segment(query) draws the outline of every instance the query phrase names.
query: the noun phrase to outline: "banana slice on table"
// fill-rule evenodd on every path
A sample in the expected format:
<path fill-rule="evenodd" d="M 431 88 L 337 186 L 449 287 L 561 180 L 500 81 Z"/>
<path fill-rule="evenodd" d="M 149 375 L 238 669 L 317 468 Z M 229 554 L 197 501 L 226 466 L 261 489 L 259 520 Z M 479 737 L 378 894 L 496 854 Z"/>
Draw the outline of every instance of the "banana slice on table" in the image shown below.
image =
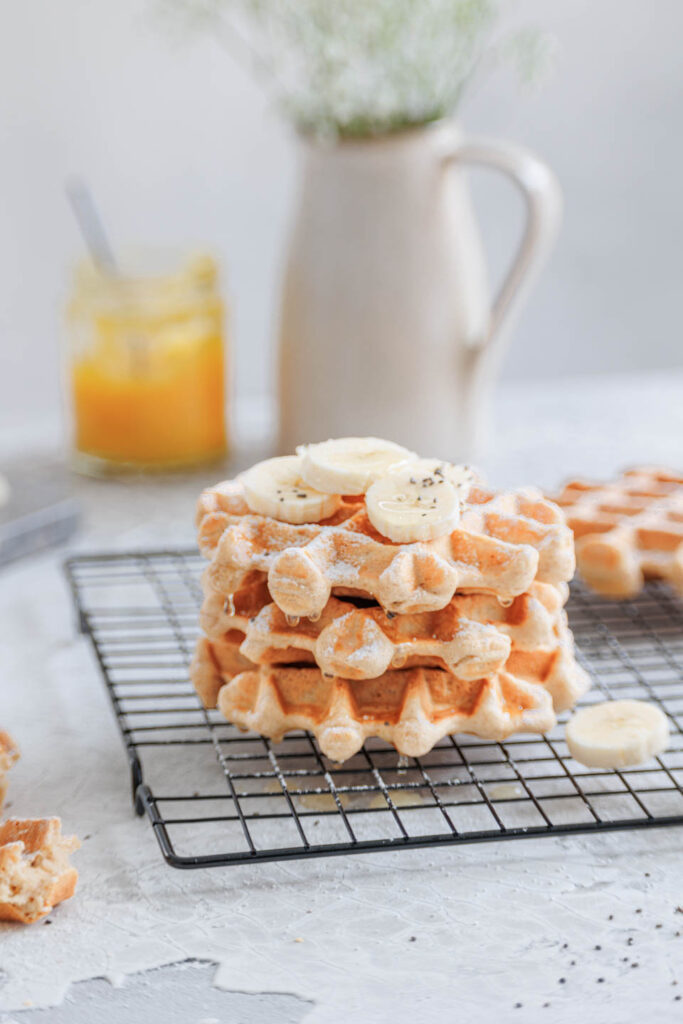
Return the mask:
<path fill-rule="evenodd" d="M 257 464 L 242 475 L 245 496 L 248 507 L 253 512 L 295 525 L 318 522 L 332 516 L 342 502 L 339 494 L 321 493 L 305 482 L 302 475 L 302 460 L 297 456 L 285 456 L 270 459 Z"/>
<path fill-rule="evenodd" d="M 354 438 L 350 437 L 330 440 L 316 444 L 299 446 L 296 453 L 303 459 L 303 478 L 309 485 L 324 493 L 354 495 L 365 493 L 375 480 L 386 473 L 391 466 L 395 466 L 415 458 L 414 454 L 395 443 L 372 437 Z"/>
<path fill-rule="evenodd" d="M 371 523 L 379 533 L 396 543 L 409 543 L 435 539 L 453 531 L 460 519 L 460 492 L 446 477 L 443 472 L 426 472 L 426 460 L 415 460 L 375 481 L 366 493 L 366 510 Z"/>
<path fill-rule="evenodd" d="M 637 765 L 647 761 L 664 751 L 668 745 L 669 735 L 668 721 L 664 713 L 653 704 L 644 701 L 625 699 L 603 702 L 581 709 L 570 718 L 566 726 L 565 737 L 572 757 L 585 766 L 612 769 Z"/>

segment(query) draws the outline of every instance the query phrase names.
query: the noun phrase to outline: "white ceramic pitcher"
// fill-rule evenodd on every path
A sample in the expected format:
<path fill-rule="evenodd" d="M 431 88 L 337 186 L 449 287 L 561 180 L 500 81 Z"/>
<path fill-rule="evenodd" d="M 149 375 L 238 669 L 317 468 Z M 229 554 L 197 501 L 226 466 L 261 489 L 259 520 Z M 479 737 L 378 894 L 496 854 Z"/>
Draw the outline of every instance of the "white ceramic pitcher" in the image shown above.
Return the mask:
<path fill-rule="evenodd" d="M 555 238 L 561 215 L 561 193 L 551 170 L 528 151 L 505 142 L 463 139 L 454 123 L 445 121 L 392 136 L 327 145 L 305 141 L 303 182 L 291 237 L 282 298 L 280 334 L 280 448 L 291 452 L 297 443 L 347 435 L 378 435 L 398 441 L 420 452 L 454 460 L 469 460 L 480 454 L 487 402 L 506 335 Z M 480 164 L 503 171 L 523 191 L 528 218 L 521 244 L 497 297 L 491 303 L 484 257 L 464 172 L 465 164 Z"/>

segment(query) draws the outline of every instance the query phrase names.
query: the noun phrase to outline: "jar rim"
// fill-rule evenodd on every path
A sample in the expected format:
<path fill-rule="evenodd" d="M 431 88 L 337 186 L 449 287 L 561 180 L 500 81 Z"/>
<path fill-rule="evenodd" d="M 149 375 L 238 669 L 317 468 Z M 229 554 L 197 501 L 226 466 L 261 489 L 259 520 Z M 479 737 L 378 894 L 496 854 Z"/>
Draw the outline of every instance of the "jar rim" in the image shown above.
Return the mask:
<path fill-rule="evenodd" d="M 199 299 L 218 298 L 218 267 L 216 259 L 207 251 L 197 249 L 180 254 L 178 250 L 144 248 L 124 249 L 120 265 L 121 272 L 113 273 L 100 267 L 89 257 L 84 257 L 76 263 L 73 269 L 73 299 L 74 303 L 146 312 L 167 311 L 193 304 Z"/>

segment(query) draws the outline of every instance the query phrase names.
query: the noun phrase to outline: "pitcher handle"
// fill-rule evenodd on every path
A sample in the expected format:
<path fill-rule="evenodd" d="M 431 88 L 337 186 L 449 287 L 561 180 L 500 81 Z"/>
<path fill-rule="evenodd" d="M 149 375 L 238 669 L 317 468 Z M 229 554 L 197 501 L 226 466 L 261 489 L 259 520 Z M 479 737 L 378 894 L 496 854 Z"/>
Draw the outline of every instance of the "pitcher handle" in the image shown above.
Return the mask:
<path fill-rule="evenodd" d="M 455 144 L 446 156 L 447 160 L 480 165 L 500 170 L 511 179 L 523 195 L 526 206 L 526 222 L 522 238 L 510 268 L 493 303 L 487 330 L 483 337 L 472 339 L 471 346 L 489 353 L 499 349 L 506 331 L 510 329 L 523 304 L 525 298 L 548 257 L 558 232 L 562 214 L 562 194 L 557 178 L 545 163 L 524 147 L 504 141 L 481 138 L 469 138 Z"/>

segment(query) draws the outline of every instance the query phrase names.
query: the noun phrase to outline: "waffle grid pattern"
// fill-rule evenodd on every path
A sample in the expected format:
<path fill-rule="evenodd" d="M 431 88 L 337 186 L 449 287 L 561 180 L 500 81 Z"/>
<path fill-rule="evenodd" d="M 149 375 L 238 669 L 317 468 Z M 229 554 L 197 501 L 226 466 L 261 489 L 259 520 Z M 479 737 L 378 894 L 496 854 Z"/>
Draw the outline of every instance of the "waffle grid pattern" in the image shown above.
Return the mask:
<path fill-rule="evenodd" d="M 277 744 L 228 724 L 219 712 L 202 708 L 187 673 L 198 633 L 198 612 L 203 596 L 199 577 L 205 564 L 194 550 L 81 556 L 69 560 L 66 567 L 82 629 L 92 644 L 128 755 L 136 811 L 149 817 L 164 856 L 173 867 L 192 868 L 533 836 L 683 824 L 683 606 L 662 583 L 650 583 L 635 601 L 608 601 L 594 596 L 578 583 L 573 585 L 568 611 L 580 661 L 595 683 L 580 705 L 611 697 L 631 697 L 656 701 L 670 718 L 670 750 L 648 765 L 619 772 L 583 768 L 570 759 L 563 737 L 563 721 L 546 736 L 516 736 L 501 744 L 464 736 L 443 738 L 425 757 L 402 759 L 385 743 L 372 739 L 343 767 L 326 759 L 308 733 L 292 733 Z"/>
<path fill-rule="evenodd" d="M 565 511 L 569 525 L 574 532 L 578 569 L 587 584 L 600 594 L 610 597 L 633 598 L 641 589 L 646 578 L 665 579 L 683 596 L 683 477 L 664 469 L 642 468 L 626 471 L 614 481 L 599 483 L 577 480 L 569 482 L 553 500 Z"/>

